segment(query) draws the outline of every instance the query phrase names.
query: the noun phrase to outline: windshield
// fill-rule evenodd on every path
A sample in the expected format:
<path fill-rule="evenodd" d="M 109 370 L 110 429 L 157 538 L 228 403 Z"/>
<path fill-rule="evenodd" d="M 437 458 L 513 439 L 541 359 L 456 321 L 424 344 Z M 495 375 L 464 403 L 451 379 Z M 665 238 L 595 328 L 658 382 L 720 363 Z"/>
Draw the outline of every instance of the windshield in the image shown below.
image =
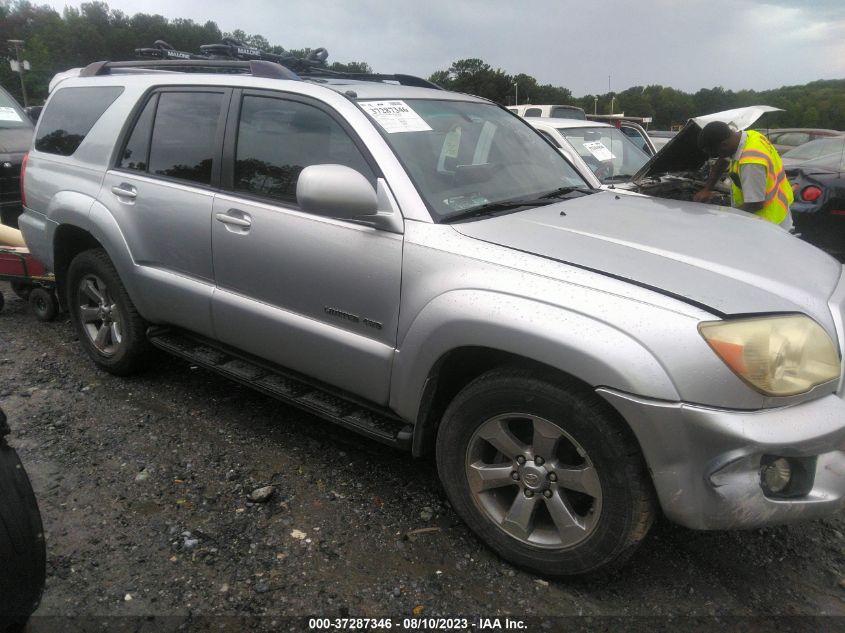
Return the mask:
<path fill-rule="evenodd" d="M 381 102 L 363 101 L 358 104 L 373 119 L 404 166 L 435 219 L 442 221 L 469 213 L 475 209 L 488 208 L 517 200 L 526 201 L 568 188 L 585 188 L 590 187 L 568 162 L 535 131 L 519 118 L 492 104 L 455 101 L 424 100 L 390 101 Z M 527 203 L 508 207 L 518 208 L 532 204 Z"/>
<path fill-rule="evenodd" d="M 12 97 L 4 90 L 0 87 L 0 129 L 21 128 L 30 128 L 33 126 L 31 121 Z"/>
<path fill-rule="evenodd" d="M 782 158 L 789 159 L 794 162 L 798 160 L 807 160 L 842 152 L 843 146 L 845 146 L 845 137 L 820 139 L 808 142 L 782 154 Z"/>
<path fill-rule="evenodd" d="M 598 127 L 559 128 L 558 132 L 565 137 L 602 183 L 623 182 L 632 178 L 649 159 L 649 156 L 633 143 L 625 134 L 615 127 Z"/>

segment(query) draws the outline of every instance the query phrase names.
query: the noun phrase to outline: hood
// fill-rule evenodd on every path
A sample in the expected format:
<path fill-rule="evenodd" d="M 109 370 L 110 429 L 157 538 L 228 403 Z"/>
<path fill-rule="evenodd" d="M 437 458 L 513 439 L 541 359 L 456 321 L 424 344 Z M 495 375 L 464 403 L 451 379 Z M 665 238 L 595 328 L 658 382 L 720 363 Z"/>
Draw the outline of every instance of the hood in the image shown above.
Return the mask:
<path fill-rule="evenodd" d="M 837 338 L 827 302 L 842 273 L 842 266 L 831 257 L 772 224 L 723 207 L 623 194 L 608 191 L 504 216 L 454 224 L 453 228 L 465 236 L 620 278 L 707 309 L 720 316 L 756 313 L 803 312 L 815 319 Z"/>
<path fill-rule="evenodd" d="M 742 108 L 732 109 L 690 119 L 677 135 L 670 139 L 631 179 L 635 182 L 639 182 L 646 178 L 655 177 L 669 173 L 699 170 L 709 158 L 698 147 L 698 132 L 711 121 L 722 121 L 737 129 L 744 130 L 751 126 L 766 112 L 782 111 L 782 109 L 769 106 L 749 106 Z"/>
<path fill-rule="evenodd" d="M 32 142 L 34 127 L 27 127 L 25 128 L 0 128 L 0 153 L 5 154 L 22 154 L 29 150 Z"/>

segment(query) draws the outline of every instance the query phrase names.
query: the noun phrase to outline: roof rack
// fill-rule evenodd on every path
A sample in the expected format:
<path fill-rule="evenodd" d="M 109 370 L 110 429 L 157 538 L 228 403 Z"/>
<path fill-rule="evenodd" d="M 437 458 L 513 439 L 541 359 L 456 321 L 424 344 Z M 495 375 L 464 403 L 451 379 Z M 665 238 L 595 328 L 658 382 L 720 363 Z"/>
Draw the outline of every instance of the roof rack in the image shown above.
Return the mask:
<path fill-rule="evenodd" d="M 305 57 L 299 57 L 282 49 L 282 54 L 270 53 L 247 46 L 234 38 L 224 38 L 221 43 L 200 45 L 201 53 L 197 54 L 178 50 L 163 40 L 156 40 L 153 47 L 136 49 L 136 54 L 144 60 L 115 62 L 105 61 L 92 63 L 81 71 L 79 76 L 86 77 L 110 74 L 114 71 L 121 71 L 125 73 L 149 71 L 154 72 L 200 72 L 247 73 L 257 77 L 294 80 L 310 79 L 316 81 L 328 79 L 343 79 L 368 82 L 393 82 L 406 86 L 441 89 L 438 85 L 419 77 L 403 74 L 354 73 L 333 70 L 326 67 L 328 52 L 324 47 L 309 51 Z"/>
<path fill-rule="evenodd" d="M 211 71 L 215 72 L 249 74 L 256 77 L 295 80 L 301 80 L 299 76 L 287 68 L 276 63 L 261 60 L 241 61 L 202 59 L 189 60 L 167 59 L 165 60 L 133 61 L 99 61 L 88 65 L 80 73 L 79 77 L 88 77 L 112 74 L 112 70 L 135 69 L 144 69 L 156 71 L 185 72 L 196 72 Z"/>

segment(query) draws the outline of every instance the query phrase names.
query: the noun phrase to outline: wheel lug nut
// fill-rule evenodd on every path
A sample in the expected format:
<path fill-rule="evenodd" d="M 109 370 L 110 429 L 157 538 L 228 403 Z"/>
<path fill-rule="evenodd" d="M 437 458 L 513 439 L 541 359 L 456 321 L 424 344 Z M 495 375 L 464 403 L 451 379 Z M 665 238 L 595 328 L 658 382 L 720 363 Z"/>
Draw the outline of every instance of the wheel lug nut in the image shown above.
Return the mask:
<path fill-rule="evenodd" d="M 516 481 L 520 479 L 520 477 L 519 473 L 515 472 L 512 472 L 511 477 L 512 479 Z"/>
<path fill-rule="evenodd" d="M 547 490 L 544 491 L 543 494 L 545 498 L 551 498 L 553 493 L 552 492 L 552 491 L 547 489 Z"/>
<path fill-rule="evenodd" d="M 521 465 L 525 463 L 526 460 L 524 456 L 520 455 L 516 458 L 517 463 Z"/>
<path fill-rule="evenodd" d="M 552 472 L 553 473 L 549 473 L 548 478 L 550 481 L 555 482 L 558 480 L 556 473 Z"/>
<path fill-rule="evenodd" d="M 524 492 L 525 496 L 528 498 L 530 498 L 534 496 L 534 491 L 530 490 L 531 489 L 526 489 Z"/>
<path fill-rule="evenodd" d="M 543 464 L 545 460 L 543 458 L 539 456 L 535 456 L 534 461 L 537 466 L 538 464 L 538 466 Z"/>

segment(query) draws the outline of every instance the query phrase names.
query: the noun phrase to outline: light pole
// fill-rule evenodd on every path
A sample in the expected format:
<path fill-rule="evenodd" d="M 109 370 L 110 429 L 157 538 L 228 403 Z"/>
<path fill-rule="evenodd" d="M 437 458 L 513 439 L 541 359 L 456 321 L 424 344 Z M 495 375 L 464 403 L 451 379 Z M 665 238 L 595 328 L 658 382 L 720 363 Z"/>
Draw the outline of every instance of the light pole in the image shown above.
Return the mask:
<path fill-rule="evenodd" d="M 27 97 L 24 79 L 24 65 L 21 56 L 21 47 L 25 42 L 22 40 L 8 40 L 8 43 L 13 45 L 15 47 L 18 70 L 20 77 L 23 101 L 24 108 L 28 106 Z"/>
<path fill-rule="evenodd" d="M 518 82 L 515 81 L 514 83 L 515 89 L 515 105 L 518 105 Z"/>
<path fill-rule="evenodd" d="M 594 115 L 597 115 L 597 109 L 598 97 L 596 96 L 594 96 Z"/>

